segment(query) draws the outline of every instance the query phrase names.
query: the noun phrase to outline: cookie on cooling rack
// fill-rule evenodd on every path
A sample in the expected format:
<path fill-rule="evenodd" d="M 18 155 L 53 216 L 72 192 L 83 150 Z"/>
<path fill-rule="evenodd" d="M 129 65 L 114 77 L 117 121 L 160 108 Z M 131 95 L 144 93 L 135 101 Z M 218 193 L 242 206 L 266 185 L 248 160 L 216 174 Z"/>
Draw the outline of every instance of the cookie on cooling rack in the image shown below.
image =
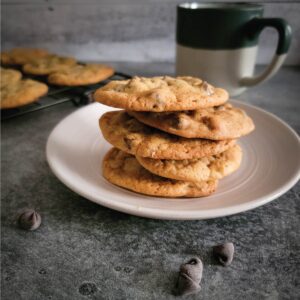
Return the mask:
<path fill-rule="evenodd" d="M 20 80 L 22 76 L 21 72 L 18 71 L 13 69 L 0 68 L 1 83 L 1 87 L 4 86 L 8 86 L 6 85 L 12 84 L 19 81 Z"/>
<path fill-rule="evenodd" d="M 85 65 L 75 65 L 70 67 L 53 73 L 49 75 L 48 80 L 50 84 L 66 86 L 75 86 L 95 84 L 108 78 L 114 74 L 114 70 L 112 67 L 102 64 L 87 64 Z"/>
<path fill-rule="evenodd" d="M 12 65 L 10 64 L 17 65 L 22 65 L 30 62 L 37 59 L 48 56 L 49 54 L 48 50 L 33 48 L 15 48 L 10 50 L 2 52 L 1 53 L 1 63 L 3 64 Z"/>
<path fill-rule="evenodd" d="M 48 87 L 46 84 L 33 80 L 28 79 L 24 80 L 20 80 L 16 82 L 9 84 L 5 86 L 1 86 L 1 98 L 0 109 L 9 109 L 19 107 L 37 101 L 41 96 L 45 95 L 48 91 Z"/>
<path fill-rule="evenodd" d="M 74 58 L 70 57 L 63 57 L 55 55 L 48 55 L 48 56 L 34 60 L 29 63 L 25 64 L 23 67 L 23 72 L 34 75 L 48 75 L 54 72 L 59 72 L 57 71 L 65 70 L 72 66 L 76 65 L 76 61 Z"/>

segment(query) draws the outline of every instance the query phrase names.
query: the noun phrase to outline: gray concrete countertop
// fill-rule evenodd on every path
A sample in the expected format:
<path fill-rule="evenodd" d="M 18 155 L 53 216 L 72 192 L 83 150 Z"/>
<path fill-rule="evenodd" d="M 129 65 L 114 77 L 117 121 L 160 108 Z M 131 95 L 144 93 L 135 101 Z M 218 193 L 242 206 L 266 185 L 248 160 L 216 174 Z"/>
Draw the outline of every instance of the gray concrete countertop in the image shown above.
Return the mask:
<path fill-rule="evenodd" d="M 299 184 L 283 196 L 269 204 L 251 211 L 228 217 L 203 221 L 163 221 L 140 218 L 113 211 L 95 204 L 81 197 L 68 189 L 52 174 L 46 162 L 45 147 L 48 136 L 55 125 L 63 118 L 76 109 L 70 102 L 45 110 L 2 122 L 2 225 L 1 229 L 2 271 L 2 299 L 10 300 L 25 299 L 173 299 L 172 292 L 180 263 L 198 254 L 204 261 L 204 270 L 201 293 L 188 299 L 300 299 L 299 283 L 300 219 Z M 240 98 L 274 113 L 300 132 L 300 68 L 284 68 L 270 81 L 243 94 Z M 35 207 L 42 215 L 42 226 L 36 231 L 30 233 L 17 228 L 15 222 L 16 213 L 25 207 Z M 232 266 L 226 268 L 216 265 L 211 256 L 211 246 L 226 240 L 233 241 L 237 249 Z M 173 64 L 115 64 L 118 70 L 142 75 L 173 74 Z"/>

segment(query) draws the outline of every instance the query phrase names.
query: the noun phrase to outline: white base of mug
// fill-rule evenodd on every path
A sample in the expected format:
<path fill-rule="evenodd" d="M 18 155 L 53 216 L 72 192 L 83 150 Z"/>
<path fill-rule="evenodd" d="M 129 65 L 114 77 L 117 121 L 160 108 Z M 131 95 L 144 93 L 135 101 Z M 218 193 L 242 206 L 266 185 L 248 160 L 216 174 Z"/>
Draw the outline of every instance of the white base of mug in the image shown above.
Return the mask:
<path fill-rule="evenodd" d="M 235 96 L 240 94 L 245 91 L 246 87 L 241 85 L 241 79 L 245 77 L 251 77 L 253 74 L 255 66 L 257 51 L 257 46 L 230 50 L 216 50 L 198 49 L 187 47 L 177 44 L 176 65 L 176 74 L 179 76 L 187 75 L 201 78 L 216 86 L 224 88 L 228 91 L 231 96 Z"/>

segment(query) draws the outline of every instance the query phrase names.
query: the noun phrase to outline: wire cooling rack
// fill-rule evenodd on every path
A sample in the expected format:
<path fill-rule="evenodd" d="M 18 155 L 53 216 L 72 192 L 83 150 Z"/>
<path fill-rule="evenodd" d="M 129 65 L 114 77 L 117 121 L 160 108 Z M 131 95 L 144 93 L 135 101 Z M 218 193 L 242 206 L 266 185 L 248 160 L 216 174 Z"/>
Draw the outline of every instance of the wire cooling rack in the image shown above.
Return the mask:
<path fill-rule="evenodd" d="M 6 120 L 41 110 L 70 101 L 76 106 L 82 106 L 92 102 L 92 93 L 98 88 L 103 86 L 112 80 L 128 79 L 132 77 L 131 75 L 125 73 L 119 72 L 115 72 L 115 74 L 109 78 L 99 83 L 91 85 L 76 87 L 61 87 L 48 84 L 46 79 L 42 77 L 31 77 L 25 76 L 22 78 L 28 78 L 35 79 L 47 83 L 49 88 L 48 93 L 35 102 L 18 108 L 1 110 L 1 120 Z"/>

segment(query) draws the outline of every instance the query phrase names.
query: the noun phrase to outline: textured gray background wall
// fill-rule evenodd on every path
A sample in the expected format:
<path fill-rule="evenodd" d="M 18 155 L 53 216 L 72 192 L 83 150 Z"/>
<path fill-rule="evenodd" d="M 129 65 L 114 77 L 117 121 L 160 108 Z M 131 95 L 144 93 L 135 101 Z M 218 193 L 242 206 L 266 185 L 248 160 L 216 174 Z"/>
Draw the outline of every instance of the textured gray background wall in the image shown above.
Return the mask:
<path fill-rule="evenodd" d="M 2 0 L 2 21 L 1 32 L 3 49 L 19 46 L 31 46 L 44 47 L 58 53 L 73 55 L 83 60 L 122 61 L 173 61 L 175 56 L 175 36 L 176 4 L 185 1 L 167 0 L 162 1 L 156 0 L 38 0 Z M 293 65 L 300 64 L 300 1 L 260 0 L 265 6 L 265 16 L 283 17 L 291 24 L 293 31 L 293 37 L 292 44 L 286 64 Z M 276 32 L 272 29 L 266 29 L 261 36 L 258 63 L 268 63 L 273 55 L 277 39 Z"/>

